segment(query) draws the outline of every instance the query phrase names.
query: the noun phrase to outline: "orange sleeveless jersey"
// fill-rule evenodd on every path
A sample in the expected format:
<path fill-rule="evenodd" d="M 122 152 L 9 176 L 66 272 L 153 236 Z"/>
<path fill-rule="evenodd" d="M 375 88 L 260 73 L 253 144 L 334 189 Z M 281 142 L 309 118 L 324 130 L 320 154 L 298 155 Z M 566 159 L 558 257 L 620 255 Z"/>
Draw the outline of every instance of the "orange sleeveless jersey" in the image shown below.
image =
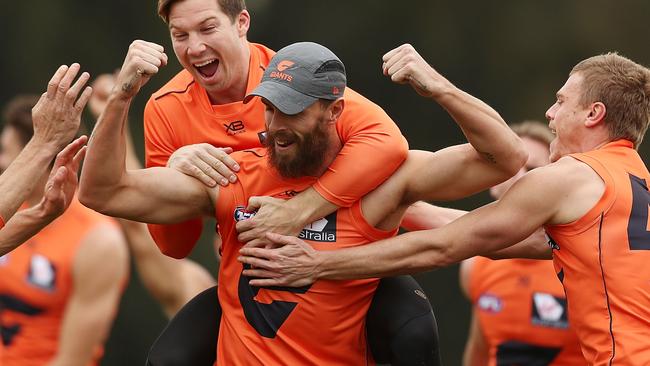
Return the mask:
<path fill-rule="evenodd" d="M 237 241 L 236 222 L 249 218 L 254 214 L 245 211 L 249 197 L 263 195 L 287 199 L 312 185 L 316 178 L 282 179 L 275 170 L 269 168 L 264 149 L 258 149 L 235 153 L 242 169 L 238 183 L 221 189 L 218 197 L 216 216 L 223 242 L 219 278 L 218 295 L 223 311 L 220 328 L 217 356 L 217 364 L 224 365 L 365 365 L 373 363 L 366 344 L 365 317 L 378 280 L 374 279 L 345 281 L 318 281 L 310 286 L 299 288 L 259 288 L 248 285 L 249 278 L 242 276 L 243 265 L 237 260 L 242 243 Z M 359 201 L 349 208 L 343 208 L 304 228 L 299 236 L 317 250 L 330 250 L 361 245 L 395 235 L 397 230 L 384 231 L 373 228 L 363 219 Z"/>
<path fill-rule="evenodd" d="M 2 339 L 0 347 L 0 365 L 42 366 L 48 363 L 56 354 L 58 347 L 58 340 L 67 302 L 71 295 L 73 283 L 72 266 L 78 247 L 88 233 L 100 225 L 116 225 L 113 220 L 103 216 L 83 206 L 75 198 L 66 212 L 25 243 L 13 251 L 0 258 L 0 324 Z M 92 365 L 96 365 L 103 353 L 103 347 L 99 347 L 95 350 Z"/>
<path fill-rule="evenodd" d="M 546 227 L 554 253 L 555 269 L 566 291 L 571 322 L 578 335 L 584 356 L 590 365 L 650 365 L 650 254 L 650 237 L 648 215 L 650 200 L 647 183 L 650 179 L 650 174 L 630 141 L 617 140 L 597 150 L 570 156 L 588 165 L 602 178 L 606 186 L 604 194 L 596 205 L 580 219 L 566 225 L 550 225 Z"/>
<path fill-rule="evenodd" d="M 566 299 L 561 285 L 554 274 L 553 265 L 550 261 L 516 259 L 495 261 L 481 257 L 476 257 L 471 268 L 470 279 L 470 297 L 483 334 L 489 349 L 489 365 L 552 365 L 565 366 L 574 365 L 581 366 L 585 364 L 575 332 L 570 328 L 567 319 Z"/>
<path fill-rule="evenodd" d="M 218 147 L 231 147 L 236 151 L 261 146 L 258 134 L 265 130 L 264 106 L 259 97 L 244 105 L 241 101 L 223 105 L 211 105 L 205 89 L 196 83 L 188 72 L 183 70 L 151 97 L 145 109 L 144 118 L 146 166 L 164 166 L 172 153 L 182 146 L 200 143 L 209 143 Z M 339 206 L 348 206 L 379 185 L 394 172 L 407 156 L 408 144 L 395 124 L 382 108 L 347 87 L 344 94 L 345 108 L 337 123 L 337 131 L 341 140 L 345 142 L 343 149 L 328 171 L 315 182 L 314 188 L 327 200 Z M 274 52 L 262 45 L 250 43 L 249 77 L 246 93 L 250 93 L 258 84 Z M 197 238 L 202 225 L 186 226 L 186 233 L 179 238 L 167 237 L 165 232 L 156 225 L 149 225 L 151 234 L 163 251 L 170 252 L 181 246 L 194 245 L 194 241 L 188 242 L 188 232 Z"/>

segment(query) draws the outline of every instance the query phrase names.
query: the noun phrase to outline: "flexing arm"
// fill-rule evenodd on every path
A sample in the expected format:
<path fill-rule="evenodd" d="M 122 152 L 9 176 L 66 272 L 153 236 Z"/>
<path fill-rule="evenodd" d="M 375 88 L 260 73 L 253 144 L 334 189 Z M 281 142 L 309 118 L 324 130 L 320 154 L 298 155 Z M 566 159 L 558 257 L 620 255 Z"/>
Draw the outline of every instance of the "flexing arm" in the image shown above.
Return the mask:
<path fill-rule="evenodd" d="M 141 281 L 150 293 L 159 303 L 168 317 L 172 316 L 188 301 L 201 291 L 216 284 L 214 280 L 204 268 L 188 259 L 178 260 L 171 259 L 160 252 L 153 241 L 145 224 L 123 219 L 117 219 L 126 238 Z M 104 74 L 97 77 L 92 84 L 94 92 L 88 103 L 91 111 L 96 118 L 103 112 L 115 83 L 116 74 Z M 135 152 L 129 128 L 125 128 L 127 146 L 126 147 L 126 169 L 143 169 Z"/>
<path fill-rule="evenodd" d="M 113 90 L 106 107 L 97 123 L 89 144 L 85 167 L 82 173 L 79 197 L 82 202 L 89 207 L 106 214 L 139 221 L 158 223 L 176 222 L 203 214 L 213 213 L 210 194 L 199 181 L 167 167 L 126 171 L 125 162 L 126 141 L 125 132 L 127 115 L 132 99 L 153 74 L 157 73 L 159 67 L 166 64 L 167 58 L 161 46 L 143 41 L 136 41 L 131 44 L 118 78 L 117 85 Z"/>
<path fill-rule="evenodd" d="M 400 226 L 404 229 L 411 231 L 433 229 L 443 226 L 463 215 L 467 213 L 467 211 L 433 205 L 422 201 L 419 201 L 409 206 L 404 215 Z"/>
<path fill-rule="evenodd" d="M 128 273 L 128 253 L 124 239 L 118 229 L 106 224 L 95 229 L 84 238 L 75 257 L 72 270 L 73 282 L 73 291 L 66 307 L 60 333 L 58 351 L 49 366 L 81 366 L 89 364 L 98 348 L 102 346 L 107 337 L 118 307 L 119 301 Z"/>
<path fill-rule="evenodd" d="M 69 67 L 61 65 L 49 82 L 47 89 L 32 110 L 32 116 L 35 134 L 18 156 L 0 177 L 0 223 L 11 218 L 18 208 L 32 191 L 34 184 L 44 172 L 44 167 L 48 166 L 56 154 L 67 144 L 71 141 L 79 127 L 81 114 L 92 92 L 91 88 L 84 86 L 89 78 L 89 74 L 85 72 L 72 84 L 80 68 L 79 64 L 73 64 Z"/>
<path fill-rule="evenodd" d="M 497 112 L 485 103 L 457 88 L 434 69 L 409 45 L 403 45 L 387 53 L 384 57 L 384 71 L 394 82 L 409 83 L 420 95 L 433 99 L 447 111 L 464 133 L 469 144 L 454 146 L 439 151 L 429 158 L 434 165 L 426 168 L 421 177 L 408 188 L 409 194 L 408 200 L 416 201 L 418 199 L 447 200 L 458 199 L 485 189 L 514 175 L 526 163 L 527 155 L 520 139 L 506 124 Z"/>
<path fill-rule="evenodd" d="M 432 99 L 446 109 L 462 130 L 471 144 L 457 146 L 443 150 L 431 158 L 431 162 L 421 179 L 410 187 L 411 198 L 446 200 L 461 198 L 503 181 L 515 174 L 528 158 L 520 140 L 505 123 L 496 111 L 483 102 L 460 90 L 439 74 L 409 45 L 403 45 L 383 55 L 383 72 L 396 83 L 409 84 L 421 95 Z M 402 150 L 382 149 L 381 141 L 387 137 L 397 146 L 405 147 L 399 144 L 401 133 L 389 129 L 393 124 L 378 125 L 367 130 L 375 133 L 359 133 L 359 138 L 346 141 L 349 151 L 343 150 L 339 156 L 346 156 L 346 165 L 333 163 L 330 174 L 325 174 L 315 186 L 320 196 L 309 190 L 301 194 L 310 200 L 298 201 L 299 196 L 282 204 L 273 201 L 273 214 L 284 218 L 285 226 L 261 225 L 257 223 L 266 218 L 262 213 L 263 206 L 253 219 L 239 222 L 236 227 L 240 233 L 239 240 L 245 242 L 259 237 L 268 231 L 295 235 L 308 220 L 320 217 L 338 208 L 332 204 L 327 205 L 324 197 L 338 205 L 355 201 L 386 179 L 403 159 Z M 335 178 L 338 182 L 349 182 L 358 186 L 354 191 L 348 186 L 337 183 L 344 189 L 336 192 L 347 199 L 334 202 L 332 193 L 322 184 L 329 181 L 333 187 Z M 369 184 L 359 186 L 359 182 L 368 183 L 368 178 L 375 176 L 377 171 L 387 173 Z M 283 206 L 294 205 L 294 210 L 279 210 Z M 394 152 L 396 159 L 392 160 L 385 155 Z M 256 209 L 261 204 L 257 203 L 247 209 Z M 301 201 L 312 206 L 295 205 Z M 290 222 L 294 230 L 286 230 Z M 354 193 L 346 196 L 346 192 Z M 386 163 L 390 169 L 385 168 Z"/>
<path fill-rule="evenodd" d="M 176 148 L 171 143 L 173 134 L 169 128 L 166 117 L 155 104 L 152 97 L 147 103 L 144 113 L 145 164 L 146 168 L 167 166 L 169 157 L 174 153 Z M 203 220 L 198 217 L 180 223 L 164 225 L 148 224 L 149 233 L 162 253 L 173 258 L 184 258 L 189 254 L 201 235 L 203 227 Z M 181 154 L 176 161 L 181 164 L 173 167 L 180 171 L 184 165 L 183 158 L 189 155 Z M 191 174 L 195 170 L 191 168 L 182 172 Z M 195 174 L 194 178 L 201 179 L 201 175 Z"/>

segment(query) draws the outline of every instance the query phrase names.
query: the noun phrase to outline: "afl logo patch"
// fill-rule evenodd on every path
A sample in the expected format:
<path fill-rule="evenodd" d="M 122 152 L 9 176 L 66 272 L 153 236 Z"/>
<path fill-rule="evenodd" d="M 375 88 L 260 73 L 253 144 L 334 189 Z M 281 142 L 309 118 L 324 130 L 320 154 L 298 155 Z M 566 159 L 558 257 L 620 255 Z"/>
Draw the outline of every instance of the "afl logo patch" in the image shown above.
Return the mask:
<path fill-rule="evenodd" d="M 27 280 L 31 284 L 44 290 L 51 291 L 55 290 L 56 274 L 56 269 L 49 259 L 39 254 L 36 254 L 31 257 Z"/>
<path fill-rule="evenodd" d="M 254 217 L 254 216 L 256 212 L 254 211 L 248 211 L 242 206 L 237 206 L 234 211 L 234 218 L 236 222 L 243 221 L 251 218 Z"/>
<path fill-rule="evenodd" d="M 499 313 L 502 309 L 502 302 L 500 298 L 494 295 L 490 294 L 482 294 L 479 298 L 477 302 L 478 308 L 484 311 L 492 313 Z"/>
<path fill-rule="evenodd" d="M 545 327 L 558 328 L 564 329 L 568 328 L 567 305 L 566 299 L 546 293 L 537 292 L 533 294 L 532 320 L 532 324 Z"/>

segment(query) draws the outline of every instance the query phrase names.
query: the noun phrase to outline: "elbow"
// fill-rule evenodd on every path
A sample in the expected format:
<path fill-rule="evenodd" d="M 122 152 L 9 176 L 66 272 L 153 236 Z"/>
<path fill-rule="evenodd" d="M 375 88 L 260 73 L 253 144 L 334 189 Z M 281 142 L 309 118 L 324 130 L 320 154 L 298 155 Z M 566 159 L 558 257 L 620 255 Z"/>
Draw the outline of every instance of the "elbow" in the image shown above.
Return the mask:
<path fill-rule="evenodd" d="M 504 163 L 503 169 L 505 174 L 507 175 L 506 179 L 510 178 L 519 172 L 521 168 L 525 165 L 528 159 L 528 153 L 522 143 L 520 139 L 517 139 L 517 143 L 514 144 Z"/>
<path fill-rule="evenodd" d="M 81 204 L 91 209 L 98 211 L 97 208 L 100 200 L 97 199 L 97 195 L 94 193 L 92 189 L 88 188 L 88 185 L 84 184 L 80 184 L 78 192 L 78 198 Z"/>
<path fill-rule="evenodd" d="M 108 209 L 108 202 L 110 202 L 110 198 L 106 194 L 99 190 L 90 188 L 86 184 L 81 184 L 78 193 L 78 199 L 81 204 L 93 210 L 106 215 L 111 215 L 111 213 L 107 211 Z"/>

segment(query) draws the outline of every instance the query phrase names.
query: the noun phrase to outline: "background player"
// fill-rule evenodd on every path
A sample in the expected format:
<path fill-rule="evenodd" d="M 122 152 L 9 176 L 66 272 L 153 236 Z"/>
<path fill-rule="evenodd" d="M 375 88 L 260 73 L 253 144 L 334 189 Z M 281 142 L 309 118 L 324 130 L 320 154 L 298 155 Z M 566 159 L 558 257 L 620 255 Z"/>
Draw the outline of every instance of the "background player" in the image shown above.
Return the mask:
<path fill-rule="evenodd" d="M 103 344 L 108 335 L 128 273 L 128 255 L 126 245 L 118 227 L 114 221 L 82 206 L 73 196 L 76 185 L 71 185 L 64 193 L 73 201 L 68 210 L 19 248 L 0 258 L 0 324 L 2 339 L 0 350 L 0 365 L 55 365 L 68 366 L 97 364 L 103 352 Z M 0 167 L 4 169 L 12 162 L 32 137 L 33 129 L 31 109 L 38 101 L 38 96 L 25 95 L 14 98 L 5 109 L 5 123 L 0 140 Z M 43 192 L 49 175 L 45 174 L 37 180 L 33 193 L 27 198 L 26 205 L 32 207 L 43 199 Z M 76 183 L 76 173 L 83 151 L 67 166 Z"/>

